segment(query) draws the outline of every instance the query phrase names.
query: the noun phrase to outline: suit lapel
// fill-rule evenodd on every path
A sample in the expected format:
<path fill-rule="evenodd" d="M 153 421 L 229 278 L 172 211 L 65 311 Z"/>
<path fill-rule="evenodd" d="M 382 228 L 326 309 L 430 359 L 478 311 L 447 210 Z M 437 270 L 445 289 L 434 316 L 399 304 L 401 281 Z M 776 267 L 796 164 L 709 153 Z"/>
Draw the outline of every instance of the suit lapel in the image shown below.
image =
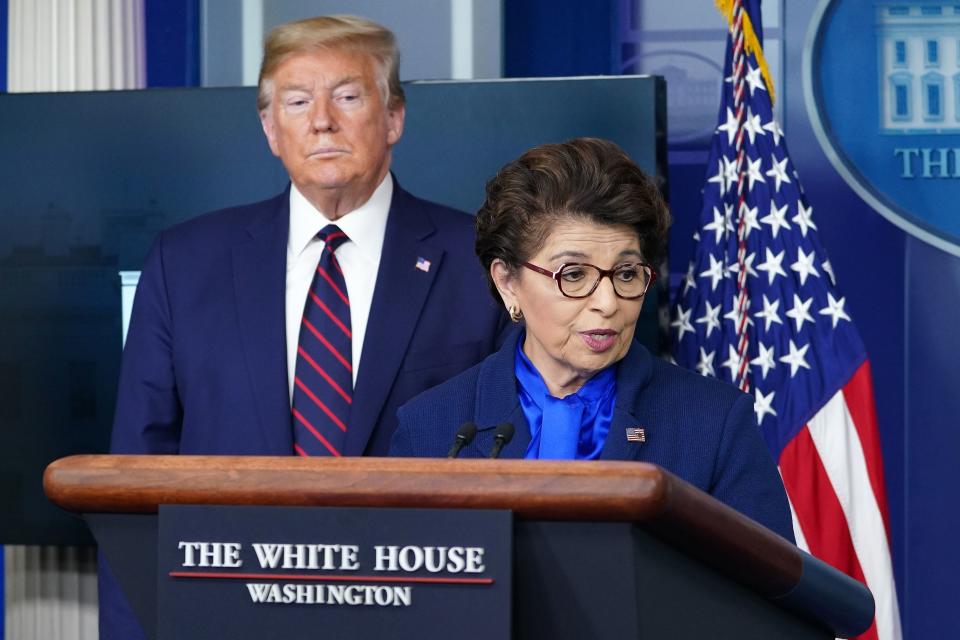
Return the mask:
<path fill-rule="evenodd" d="M 375 289 L 366 331 L 344 450 L 347 455 L 362 455 L 371 436 L 403 360 L 429 292 L 437 273 L 442 267 L 443 249 L 430 244 L 428 239 L 434 232 L 433 222 L 416 206 L 415 200 L 395 183 Z M 421 258 L 430 263 L 426 270 L 415 267 Z"/>
<path fill-rule="evenodd" d="M 478 431 L 474 441 L 463 451 L 463 457 L 488 457 L 494 442 L 495 427 L 502 422 L 509 422 L 514 425 L 515 431 L 511 442 L 506 445 L 501 453 L 501 458 L 523 458 L 530 441 L 530 430 L 518 398 L 514 366 L 517 343 L 523 332 L 513 331 L 499 350 L 489 359 L 484 361 L 478 376 L 474 420 L 478 427 Z"/>
<path fill-rule="evenodd" d="M 645 444 L 626 440 L 627 428 L 642 427 L 649 438 L 651 425 L 644 424 L 637 418 L 641 393 L 649 381 L 652 374 L 652 355 L 639 342 L 634 342 L 624 359 L 618 364 L 617 387 L 617 396 L 611 425 L 606 442 L 601 452 L 600 459 L 611 460 L 633 460 L 639 457 Z"/>
<path fill-rule="evenodd" d="M 286 252 L 289 223 L 289 197 L 287 191 L 266 204 L 264 214 L 247 228 L 248 240 L 235 246 L 233 250 L 234 283 L 241 337 L 260 425 L 266 444 L 264 453 L 275 455 L 287 455 L 292 453 L 292 430 L 286 362 L 285 304 Z"/>

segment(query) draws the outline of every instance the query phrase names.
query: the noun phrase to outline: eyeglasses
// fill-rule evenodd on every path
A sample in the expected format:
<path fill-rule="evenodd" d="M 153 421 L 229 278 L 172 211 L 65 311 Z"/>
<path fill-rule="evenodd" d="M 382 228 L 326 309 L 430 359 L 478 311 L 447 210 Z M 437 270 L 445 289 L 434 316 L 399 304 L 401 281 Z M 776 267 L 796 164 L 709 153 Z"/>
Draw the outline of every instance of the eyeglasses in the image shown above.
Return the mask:
<path fill-rule="evenodd" d="M 652 267 L 644 262 L 620 264 L 609 270 L 602 269 L 594 265 L 582 263 L 564 263 L 553 272 L 524 261 L 523 266 L 533 271 L 549 277 L 555 280 L 562 295 L 577 299 L 589 297 L 596 289 L 603 277 L 610 277 L 616 295 L 623 299 L 637 299 L 645 294 L 655 279 L 656 275 Z"/>

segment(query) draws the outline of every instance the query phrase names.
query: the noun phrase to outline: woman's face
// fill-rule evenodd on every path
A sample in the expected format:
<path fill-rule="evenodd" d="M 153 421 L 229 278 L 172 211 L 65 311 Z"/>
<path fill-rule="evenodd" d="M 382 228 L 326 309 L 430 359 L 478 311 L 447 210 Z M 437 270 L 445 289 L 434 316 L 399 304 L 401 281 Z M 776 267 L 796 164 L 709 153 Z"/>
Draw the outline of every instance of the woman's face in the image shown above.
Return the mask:
<path fill-rule="evenodd" d="M 524 351 L 544 379 L 552 395 L 562 397 L 576 391 L 593 375 L 624 357 L 632 342 L 643 299 L 627 300 L 616 296 L 610 277 L 604 277 L 591 295 L 580 299 L 567 298 L 560 291 L 554 279 L 522 267 L 513 274 L 499 259 L 491 265 L 491 274 L 507 307 L 517 306 L 523 312 L 526 328 Z M 621 263 L 643 261 L 638 235 L 628 226 L 609 226 L 575 218 L 563 218 L 555 224 L 542 247 L 528 262 L 552 272 L 565 263 L 587 263 L 609 270 Z"/>

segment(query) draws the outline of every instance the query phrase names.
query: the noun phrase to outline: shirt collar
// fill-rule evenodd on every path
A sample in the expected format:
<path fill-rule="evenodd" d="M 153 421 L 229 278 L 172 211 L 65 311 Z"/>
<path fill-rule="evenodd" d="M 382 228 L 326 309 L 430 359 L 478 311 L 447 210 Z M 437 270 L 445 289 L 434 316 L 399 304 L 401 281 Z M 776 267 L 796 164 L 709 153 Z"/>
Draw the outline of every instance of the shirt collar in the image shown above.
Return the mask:
<path fill-rule="evenodd" d="M 384 239 L 386 224 L 393 192 L 393 184 L 392 175 L 388 172 L 369 199 L 361 206 L 338 219 L 335 223 L 350 239 L 357 247 L 361 255 L 373 262 L 378 262 Z M 295 257 L 300 255 L 316 236 L 318 232 L 331 222 L 324 214 L 314 207 L 295 185 L 291 184 L 289 205 L 290 211 L 290 222 L 288 242 L 288 254 Z"/>

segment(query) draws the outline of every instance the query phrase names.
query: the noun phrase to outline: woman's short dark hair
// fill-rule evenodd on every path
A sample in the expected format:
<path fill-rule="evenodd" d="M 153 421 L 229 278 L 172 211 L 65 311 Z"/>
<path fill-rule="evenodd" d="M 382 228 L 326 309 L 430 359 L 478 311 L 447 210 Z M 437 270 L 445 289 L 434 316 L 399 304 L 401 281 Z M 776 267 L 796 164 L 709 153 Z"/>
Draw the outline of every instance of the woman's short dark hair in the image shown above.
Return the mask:
<path fill-rule="evenodd" d="M 671 217 L 657 186 L 629 157 L 620 147 L 610 141 L 593 138 L 576 138 L 560 144 L 547 144 L 533 148 L 505 166 L 486 184 L 486 199 L 476 215 L 476 252 L 484 267 L 495 299 L 501 300 L 490 274 L 491 263 L 500 258 L 511 270 L 516 270 L 542 247 L 552 226 L 564 219 L 578 219 L 605 225 L 630 227 L 637 232 L 643 258 L 654 267 L 658 265 L 665 247 Z"/>

